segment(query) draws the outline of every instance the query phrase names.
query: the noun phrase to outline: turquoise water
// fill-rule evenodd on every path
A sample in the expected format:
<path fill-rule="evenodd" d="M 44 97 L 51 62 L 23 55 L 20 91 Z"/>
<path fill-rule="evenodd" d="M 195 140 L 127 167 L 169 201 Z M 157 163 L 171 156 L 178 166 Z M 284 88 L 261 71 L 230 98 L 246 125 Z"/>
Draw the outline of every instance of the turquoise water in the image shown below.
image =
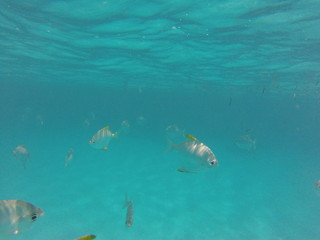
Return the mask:
<path fill-rule="evenodd" d="M 319 131 L 320 113 L 320 32 L 319 1 L 193 1 L 181 0 L 172 2 L 162 1 L 29 1 L 22 3 L 0 0 L 0 113 L 0 190 L 1 200 L 18 199 L 29 202 L 43 209 L 45 213 L 24 232 L 17 235 L 0 235 L 0 239 L 35 240 L 75 239 L 88 234 L 95 234 L 98 240 L 163 240 L 318 240 L 320 236 L 320 191 L 313 184 L 320 179 L 320 135 Z M 178 126 L 210 147 L 218 159 L 221 166 L 197 173 L 182 173 L 177 171 L 182 165 L 185 155 L 169 150 L 166 129 L 171 125 Z M 107 151 L 92 148 L 88 143 L 94 133 L 106 125 L 115 133 L 126 119 L 131 126 L 127 132 L 112 140 Z M 125 227 L 126 213 L 124 205 L 126 196 L 134 203 L 133 227 Z M 19 145 L 25 145 L 30 155 L 25 168 L 12 152 Z M 65 168 L 65 157 L 69 149 L 74 149 L 74 157 Z M 256 143 L 246 141 L 249 147 L 238 144 L 245 135 Z"/>

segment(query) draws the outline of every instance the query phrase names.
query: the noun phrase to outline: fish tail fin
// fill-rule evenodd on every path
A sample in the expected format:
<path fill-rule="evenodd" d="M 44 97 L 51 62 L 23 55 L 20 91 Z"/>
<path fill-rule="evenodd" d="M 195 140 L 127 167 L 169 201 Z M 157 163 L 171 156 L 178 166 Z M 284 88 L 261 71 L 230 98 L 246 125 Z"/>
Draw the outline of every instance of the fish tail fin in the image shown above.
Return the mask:
<path fill-rule="evenodd" d="M 112 137 L 115 139 L 119 139 L 120 137 L 120 133 L 122 132 L 118 131 L 114 133 L 113 133 Z"/>
<path fill-rule="evenodd" d="M 165 152 L 167 153 L 172 151 L 176 149 L 177 147 L 177 146 L 171 139 L 167 138 L 167 148 Z"/>

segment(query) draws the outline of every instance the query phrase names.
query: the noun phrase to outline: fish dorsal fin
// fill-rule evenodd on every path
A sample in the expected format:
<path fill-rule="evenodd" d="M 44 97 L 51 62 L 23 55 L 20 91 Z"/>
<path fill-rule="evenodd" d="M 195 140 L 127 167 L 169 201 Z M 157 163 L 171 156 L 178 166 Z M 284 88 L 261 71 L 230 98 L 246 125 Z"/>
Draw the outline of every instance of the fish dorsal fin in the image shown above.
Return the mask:
<path fill-rule="evenodd" d="M 185 137 L 191 140 L 198 141 L 200 141 L 198 139 L 193 136 L 189 134 L 186 134 Z"/>
<path fill-rule="evenodd" d="M 102 129 L 105 130 L 109 129 L 109 126 L 106 126 Z"/>

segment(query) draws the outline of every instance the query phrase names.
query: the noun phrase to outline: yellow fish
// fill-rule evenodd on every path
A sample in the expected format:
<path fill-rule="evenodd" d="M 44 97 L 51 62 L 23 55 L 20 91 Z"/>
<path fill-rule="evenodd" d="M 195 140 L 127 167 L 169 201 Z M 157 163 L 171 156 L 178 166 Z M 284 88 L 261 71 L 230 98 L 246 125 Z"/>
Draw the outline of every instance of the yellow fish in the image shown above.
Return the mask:
<path fill-rule="evenodd" d="M 96 238 L 96 236 L 91 234 L 89 235 L 88 235 L 75 239 L 78 240 L 91 240 Z"/>

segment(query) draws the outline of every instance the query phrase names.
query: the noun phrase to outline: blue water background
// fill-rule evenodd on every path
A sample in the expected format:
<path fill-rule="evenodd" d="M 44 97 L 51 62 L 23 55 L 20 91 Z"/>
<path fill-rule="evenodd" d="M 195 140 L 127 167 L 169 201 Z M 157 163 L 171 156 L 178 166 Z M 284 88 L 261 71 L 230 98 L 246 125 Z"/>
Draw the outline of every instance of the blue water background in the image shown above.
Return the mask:
<path fill-rule="evenodd" d="M 244 239 L 278 240 L 319 239 L 320 192 L 313 184 L 320 179 L 319 88 L 319 3 L 315 1 L 224 1 L 200 2 L 178 1 L 174 3 L 135 1 L 30 1 L 20 4 L 1 0 L 1 11 L 0 126 L 0 191 L 1 199 L 22 199 L 40 207 L 46 212 L 29 230 L 16 236 L 1 236 L 0 240 L 15 239 L 73 239 L 88 234 L 96 234 L 98 239 L 145 239 L 212 240 Z M 198 174 L 181 173 L 176 171 L 181 165 L 181 154 L 169 150 L 165 129 L 173 123 L 210 146 L 221 166 Z M 108 124 L 113 132 L 119 130 L 122 120 L 128 120 L 130 127 L 129 131 L 111 142 L 108 151 L 100 151 L 89 146 L 88 141 L 96 131 Z M 31 156 L 26 169 L 12 155 L 12 150 L 19 144 L 26 144 Z M 134 203 L 134 224 L 130 229 L 125 226 L 126 211 L 123 207 L 126 194 Z M 238 147 L 235 140 L 248 133 L 256 140 L 256 149 L 249 151 Z M 74 148 L 74 157 L 68 167 L 64 167 L 66 154 L 70 148 Z"/>

